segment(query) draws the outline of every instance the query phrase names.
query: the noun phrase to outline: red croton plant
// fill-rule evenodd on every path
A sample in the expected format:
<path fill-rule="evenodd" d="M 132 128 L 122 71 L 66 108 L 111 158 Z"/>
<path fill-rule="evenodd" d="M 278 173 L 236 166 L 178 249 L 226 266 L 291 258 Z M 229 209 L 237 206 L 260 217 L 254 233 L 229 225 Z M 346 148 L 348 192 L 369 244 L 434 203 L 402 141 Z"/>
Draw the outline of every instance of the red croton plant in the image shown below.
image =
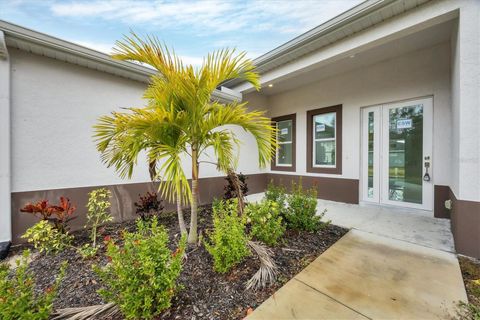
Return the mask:
<path fill-rule="evenodd" d="M 61 196 L 60 200 L 58 205 L 50 205 L 48 200 L 40 200 L 33 204 L 29 203 L 23 208 L 19 211 L 33 214 L 33 215 L 38 216 L 43 220 L 47 220 L 53 222 L 56 228 L 61 231 L 65 233 L 67 227 L 67 223 L 73 219 L 74 219 L 73 214 L 76 209 L 76 207 L 71 204 L 69 198 Z"/>

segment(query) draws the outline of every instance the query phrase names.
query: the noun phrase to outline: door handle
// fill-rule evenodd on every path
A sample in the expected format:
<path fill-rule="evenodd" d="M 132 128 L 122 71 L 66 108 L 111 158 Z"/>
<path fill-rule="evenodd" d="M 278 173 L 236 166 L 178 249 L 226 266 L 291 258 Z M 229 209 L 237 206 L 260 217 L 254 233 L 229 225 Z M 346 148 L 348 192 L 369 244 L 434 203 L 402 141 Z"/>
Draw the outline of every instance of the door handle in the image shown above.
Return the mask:
<path fill-rule="evenodd" d="M 431 181 L 431 178 L 429 173 L 428 170 L 430 166 L 430 156 L 425 156 L 424 159 L 425 174 L 423 176 L 423 180 L 429 182 L 427 181 Z"/>

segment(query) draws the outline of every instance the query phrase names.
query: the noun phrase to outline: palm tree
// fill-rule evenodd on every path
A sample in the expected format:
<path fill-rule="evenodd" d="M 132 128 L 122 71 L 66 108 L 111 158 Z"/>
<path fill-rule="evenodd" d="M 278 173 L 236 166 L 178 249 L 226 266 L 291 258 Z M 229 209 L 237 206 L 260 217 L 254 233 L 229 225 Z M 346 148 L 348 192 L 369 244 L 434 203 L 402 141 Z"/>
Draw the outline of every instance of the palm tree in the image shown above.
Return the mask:
<path fill-rule="evenodd" d="M 249 82 L 258 90 L 260 87 L 259 78 L 251 61 L 245 58 L 245 53 L 236 54 L 235 50 L 223 49 L 208 55 L 199 68 L 183 64 L 179 57 L 169 50 L 154 37 L 148 37 L 144 40 L 133 34 L 116 43 L 114 58 L 148 64 L 159 72 L 153 76 L 144 96 L 148 103 L 145 108 L 129 108 L 127 112 L 114 112 L 110 115 L 101 117 L 94 127 L 97 147 L 105 164 L 115 167 L 121 177 L 131 177 L 134 167 L 141 152 L 146 152 L 150 165 L 161 181 L 160 188 L 163 196 L 169 201 L 177 201 L 177 207 L 186 204 L 191 204 L 191 217 L 188 243 L 197 243 L 197 210 L 199 189 L 200 163 L 207 150 L 212 150 L 216 160 L 217 169 L 225 173 L 235 167 L 239 142 L 233 131 L 223 126 L 228 125 L 240 126 L 255 137 L 258 149 L 260 167 L 265 167 L 270 161 L 275 144 L 271 120 L 261 111 L 248 111 L 245 103 L 234 102 L 225 104 L 212 100 L 213 91 L 228 79 L 239 79 Z M 189 155 L 191 162 L 191 189 L 182 164 L 182 159 Z"/>

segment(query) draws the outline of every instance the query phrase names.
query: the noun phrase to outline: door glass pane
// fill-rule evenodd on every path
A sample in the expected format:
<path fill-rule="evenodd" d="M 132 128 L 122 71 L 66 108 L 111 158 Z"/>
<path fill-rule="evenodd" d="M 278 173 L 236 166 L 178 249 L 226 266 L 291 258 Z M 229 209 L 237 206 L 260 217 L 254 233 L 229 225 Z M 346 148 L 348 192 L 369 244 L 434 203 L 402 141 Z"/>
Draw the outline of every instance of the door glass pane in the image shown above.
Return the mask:
<path fill-rule="evenodd" d="M 389 200 L 421 204 L 422 200 L 423 148 L 423 105 L 414 105 L 398 108 L 393 108 L 389 110 Z"/>
<path fill-rule="evenodd" d="M 292 141 L 292 120 L 287 120 L 283 121 L 279 121 L 277 124 L 278 132 L 278 142 L 288 142 Z"/>
<path fill-rule="evenodd" d="M 292 143 L 288 143 L 284 144 L 279 144 L 278 147 L 277 164 L 280 165 L 291 165 L 292 163 Z"/>
<path fill-rule="evenodd" d="M 315 144 L 315 165 L 325 165 L 334 166 L 335 164 L 335 140 L 332 140 L 328 141 L 316 141 Z"/>
<path fill-rule="evenodd" d="M 374 134 L 375 136 L 374 129 L 374 112 L 369 112 L 368 115 L 368 187 L 367 194 L 368 198 L 374 198 L 374 179 L 373 175 L 374 173 Z"/>
<path fill-rule="evenodd" d="M 314 131 L 315 139 L 326 139 L 335 137 L 335 124 L 336 112 L 330 113 L 322 114 L 314 116 Z"/>

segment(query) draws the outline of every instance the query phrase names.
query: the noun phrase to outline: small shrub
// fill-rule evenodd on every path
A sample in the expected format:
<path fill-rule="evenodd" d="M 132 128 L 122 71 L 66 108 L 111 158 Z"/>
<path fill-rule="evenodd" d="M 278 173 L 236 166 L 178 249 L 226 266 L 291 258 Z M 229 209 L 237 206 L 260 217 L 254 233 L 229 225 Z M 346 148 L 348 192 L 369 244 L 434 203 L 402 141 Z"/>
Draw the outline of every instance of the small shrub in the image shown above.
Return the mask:
<path fill-rule="evenodd" d="M 77 249 L 77 252 L 81 255 L 83 259 L 90 259 L 96 256 L 96 255 L 98 251 L 98 247 L 93 247 L 91 244 L 87 243 Z"/>
<path fill-rule="evenodd" d="M 99 290 L 99 294 L 106 300 L 115 303 L 127 319 L 150 319 L 171 305 L 171 300 L 177 289 L 176 281 L 181 271 L 181 262 L 186 242 L 185 236 L 183 237 L 177 250 L 172 253 L 168 247 L 168 235 L 164 227 L 158 224 L 158 218 L 154 217 L 148 223 L 139 219 L 137 223 L 138 232 L 124 232 L 124 244 L 121 248 L 110 240 L 107 246 L 107 256 L 110 261 L 106 266 L 102 268 L 96 266 L 93 268 L 107 288 Z"/>
<path fill-rule="evenodd" d="M 64 197 L 60 197 L 59 204 L 57 205 L 49 205 L 48 200 L 41 200 L 36 202 L 35 204 L 29 203 L 23 208 L 19 210 L 22 212 L 30 213 L 36 216 L 39 215 L 41 219 L 52 222 L 57 229 L 65 234 L 68 230 L 68 222 L 75 218 L 73 214 L 77 208 L 71 204 L 69 198 Z"/>
<path fill-rule="evenodd" d="M 53 302 L 57 294 L 58 288 L 61 282 L 64 277 L 67 265 L 65 261 L 62 263 L 59 274 L 56 279 L 53 285 L 44 292 L 35 293 L 35 283 L 33 274 L 28 269 L 28 263 L 29 251 L 24 251 L 22 258 L 16 261 L 16 269 L 12 271 L 6 263 L 0 264 L 0 319 L 7 319 L 32 320 L 45 320 L 50 318 L 52 312 Z"/>
<path fill-rule="evenodd" d="M 205 242 L 206 250 L 212 255 L 214 262 L 214 268 L 217 272 L 224 273 L 228 272 L 231 268 L 242 260 L 242 259 L 250 254 L 247 244 L 248 240 L 245 230 L 245 218 L 238 215 L 238 199 L 231 199 L 233 200 L 217 201 L 213 203 L 213 222 L 214 228 L 209 237 L 211 243 Z"/>
<path fill-rule="evenodd" d="M 313 188 L 305 192 L 300 184 L 292 183 L 292 187 L 291 194 L 287 195 L 286 199 L 287 203 L 286 213 L 285 217 L 289 228 L 308 231 L 316 231 L 330 222 L 324 223 L 321 220 L 326 212 L 326 210 L 319 215 L 317 215 L 317 203 L 316 190 Z"/>
<path fill-rule="evenodd" d="M 21 236 L 22 238 L 27 239 L 28 242 L 33 244 L 35 248 L 39 250 L 39 252 L 56 253 L 63 250 L 70 245 L 73 238 L 70 234 L 61 232 L 45 220 L 41 220 L 33 226 L 26 231 L 24 235 Z"/>
<path fill-rule="evenodd" d="M 159 199 L 157 193 L 148 192 L 143 196 L 139 195 L 140 201 L 133 204 L 136 208 L 136 213 L 140 216 L 143 221 L 153 216 L 161 214 L 164 208 L 163 204 L 163 200 Z"/>
<path fill-rule="evenodd" d="M 236 198 L 238 197 L 234 183 L 233 178 L 231 175 L 227 175 L 225 179 L 225 181 L 226 179 L 228 184 L 224 187 L 224 199 L 226 200 Z M 241 188 L 240 189 L 242 193 L 243 196 L 246 196 L 249 190 L 246 181 L 248 177 L 241 173 L 240 173 L 238 174 L 237 175 L 238 179 L 241 184 Z"/>
<path fill-rule="evenodd" d="M 284 234 L 286 228 L 280 215 L 279 206 L 276 202 L 268 200 L 264 200 L 258 204 L 252 203 L 247 205 L 245 211 L 247 218 L 247 222 L 249 222 L 251 226 L 250 235 L 268 245 L 272 246 L 276 244 L 281 236 Z"/>
<path fill-rule="evenodd" d="M 266 200 L 274 202 L 278 204 L 279 210 L 280 215 L 285 219 L 286 209 L 285 211 L 286 199 L 286 191 L 284 186 L 280 185 L 275 185 L 272 179 L 269 183 L 265 192 L 265 198 Z"/>
<path fill-rule="evenodd" d="M 94 190 L 89 193 L 89 199 L 87 205 L 87 223 L 84 228 L 91 228 L 90 237 L 92 241 L 92 247 L 96 249 L 97 231 L 99 226 L 113 220 L 113 218 L 108 210 L 111 205 L 109 199 L 111 196 L 111 192 L 104 188 Z"/>

